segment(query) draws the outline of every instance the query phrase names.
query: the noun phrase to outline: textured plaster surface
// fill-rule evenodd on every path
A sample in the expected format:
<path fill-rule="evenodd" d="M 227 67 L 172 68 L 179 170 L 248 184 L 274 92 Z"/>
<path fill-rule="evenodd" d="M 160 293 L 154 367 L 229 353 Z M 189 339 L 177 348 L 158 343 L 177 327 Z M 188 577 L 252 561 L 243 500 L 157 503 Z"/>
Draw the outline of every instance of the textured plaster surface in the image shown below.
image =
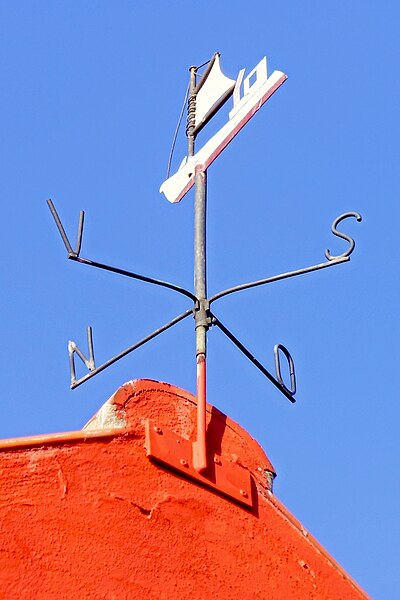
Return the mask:
<path fill-rule="evenodd" d="M 81 599 L 129 600 L 133 598 L 154 600 L 191 599 L 349 600 L 367 597 L 273 496 L 270 490 L 272 466 L 260 447 L 244 430 L 210 406 L 208 438 L 224 457 L 251 471 L 257 492 L 254 510 L 250 511 L 149 461 L 144 448 L 144 419 L 150 418 L 188 439 L 193 439 L 195 432 L 195 401 L 190 394 L 166 384 L 150 381 L 137 381 L 124 384 L 89 423 L 81 435 L 41 437 L 41 445 L 28 439 L 0 444 L 0 599 L 14 600 Z M 96 432 L 103 426 L 112 428 L 115 434 L 106 436 L 106 430 Z M 87 429 L 91 431 L 91 437 L 83 435 Z"/>

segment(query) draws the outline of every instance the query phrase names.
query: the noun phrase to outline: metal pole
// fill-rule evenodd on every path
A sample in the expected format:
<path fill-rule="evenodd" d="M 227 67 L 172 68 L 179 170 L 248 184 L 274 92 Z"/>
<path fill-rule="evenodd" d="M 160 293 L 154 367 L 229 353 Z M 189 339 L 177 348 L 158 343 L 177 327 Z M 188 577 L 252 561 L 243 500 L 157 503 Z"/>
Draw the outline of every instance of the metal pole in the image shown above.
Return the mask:
<path fill-rule="evenodd" d="M 206 172 L 196 172 L 195 187 L 194 224 L 194 287 L 198 302 L 195 313 L 196 351 L 197 373 L 197 439 L 193 447 L 193 460 L 194 468 L 200 472 L 206 469 L 207 465 L 206 440 L 206 338 L 208 326 L 206 307 L 207 290 L 206 279 Z"/>
<path fill-rule="evenodd" d="M 207 466 L 206 441 L 206 335 L 208 327 L 206 308 L 207 289 L 206 280 L 206 173 L 198 169 L 195 178 L 194 221 L 194 291 L 198 301 L 195 312 L 196 355 L 197 371 L 197 437 L 193 445 L 193 466 L 199 472 L 204 471 Z M 196 104 L 196 67 L 190 67 L 190 74 L 187 130 L 188 140 L 188 156 L 194 156 L 194 148 L 195 136 L 194 132 Z"/>
<path fill-rule="evenodd" d="M 207 323 L 206 319 L 205 302 L 207 298 L 206 269 L 206 189 L 207 181 L 206 172 L 198 171 L 195 178 L 194 220 L 194 289 L 195 295 L 199 301 L 198 309 L 196 312 L 196 355 L 202 353 L 206 354 L 206 341 L 205 332 Z"/>

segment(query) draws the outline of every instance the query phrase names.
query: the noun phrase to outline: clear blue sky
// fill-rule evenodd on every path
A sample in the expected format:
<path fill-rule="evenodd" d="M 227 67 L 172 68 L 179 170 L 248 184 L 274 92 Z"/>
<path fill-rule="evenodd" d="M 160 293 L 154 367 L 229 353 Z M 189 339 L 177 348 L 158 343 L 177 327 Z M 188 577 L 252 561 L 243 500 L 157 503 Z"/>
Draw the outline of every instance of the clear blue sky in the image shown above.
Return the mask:
<path fill-rule="evenodd" d="M 283 342 L 294 356 L 298 379 L 297 403 L 292 405 L 216 330 L 209 333 L 208 400 L 242 424 L 263 446 L 278 472 L 274 492 L 374 599 L 400 599 L 399 558 L 399 387 L 398 383 L 399 169 L 399 4 L 393 1 L 309 2 L 103 2 L 0 1 L 0 137 L 2 229 L 1 293 L 2 395 L 0 406 L 0 438 L 78 429 L 124 381 L 145 377 L 168 381 L 194 392 L 193 323 L 187 320 L 73 392 L 69 390 L 67 340 L 74 339 L 84 350 L 86 325 L 93 325 L 96 358 L 99 364 L 187 308 L 187 301 L 171 292 L 66 261 L 64 249 L 45 202 L 52 197 L 73 239 L 80 208 L 87 216 L 82 255 L 192 287 L 193 193 L 172 207 L 157 190 L 165 175 L 172 136 L 187 83 L 189 65 L 205 62 L 218 49 L 225 73 L 234 79 L 242 66 L 249 70 L 266 54 L 271 68 L 287 72 L 289 79 L 209 170 L 209 293 L 235 284 L 324 261 L 325 247 L 340 255 L 348 245 L 330 234 L 332 220 L 344 211 L 360 211 L 363 223 L 350 219 L 342 228 L 355 238 L 357 246 L 350 263 L 227 298 L 214 309 L 223 322 L 272 370 L 274 343 Z M 185 150 L 183 132 L 177 147 L 175 168 Z"/>

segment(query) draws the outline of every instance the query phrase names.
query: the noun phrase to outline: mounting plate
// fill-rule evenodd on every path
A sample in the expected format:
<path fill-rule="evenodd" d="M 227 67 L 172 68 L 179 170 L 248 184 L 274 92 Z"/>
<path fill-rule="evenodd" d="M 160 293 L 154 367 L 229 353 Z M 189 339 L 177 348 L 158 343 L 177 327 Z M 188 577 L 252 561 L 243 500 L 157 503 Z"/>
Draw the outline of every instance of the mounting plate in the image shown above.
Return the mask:
<path fill-rule="evenodd" d="M 238 465 L 209 452 L 208 459 L 209 464 L 206 470 L 200 473 L 193 467 L 192 450 L 192 442 L 163 427 L 158 427 L 153 420 L 148 419 L 145 424 L 146 434 L 146 440 L 145 444 L 147 456 L 151 459 L 167 466 L 188 478 L 193 480 L 222 494 L 249 508 L 253 507 L 252 492 L 252 481 L 250 472 Z"/>

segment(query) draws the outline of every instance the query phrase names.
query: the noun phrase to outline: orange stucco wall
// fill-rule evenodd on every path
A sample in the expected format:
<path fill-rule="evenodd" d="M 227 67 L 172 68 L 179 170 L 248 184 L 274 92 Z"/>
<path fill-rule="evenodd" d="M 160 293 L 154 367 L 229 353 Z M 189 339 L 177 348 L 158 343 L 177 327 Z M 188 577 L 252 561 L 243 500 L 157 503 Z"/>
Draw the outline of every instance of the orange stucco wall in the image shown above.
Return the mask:
<path fill-rule="evenodd" d="M 214 441 L 221 456 L 251 472 L 255 488 L 254 508 L 249 510 L 150 461 L 144 449 L 144 419 L 151 418 L 186 438 L 192 438 L 195 430 L 195 400 L 190 394 L 168 385 L 150 381 L 129 382 L 117 392 L 82 432 L 2 442 L 0 449 L 0 597 L 8 600 L 85 599 L 127 600 L 133 599 L 206 599 L 336 600 L 359 599 L 367 597 L 274 497 L 270 490 L 272 466 L 258 444 L 242 429 L 217 411 L 209 412 L 209 441 Z"/>

